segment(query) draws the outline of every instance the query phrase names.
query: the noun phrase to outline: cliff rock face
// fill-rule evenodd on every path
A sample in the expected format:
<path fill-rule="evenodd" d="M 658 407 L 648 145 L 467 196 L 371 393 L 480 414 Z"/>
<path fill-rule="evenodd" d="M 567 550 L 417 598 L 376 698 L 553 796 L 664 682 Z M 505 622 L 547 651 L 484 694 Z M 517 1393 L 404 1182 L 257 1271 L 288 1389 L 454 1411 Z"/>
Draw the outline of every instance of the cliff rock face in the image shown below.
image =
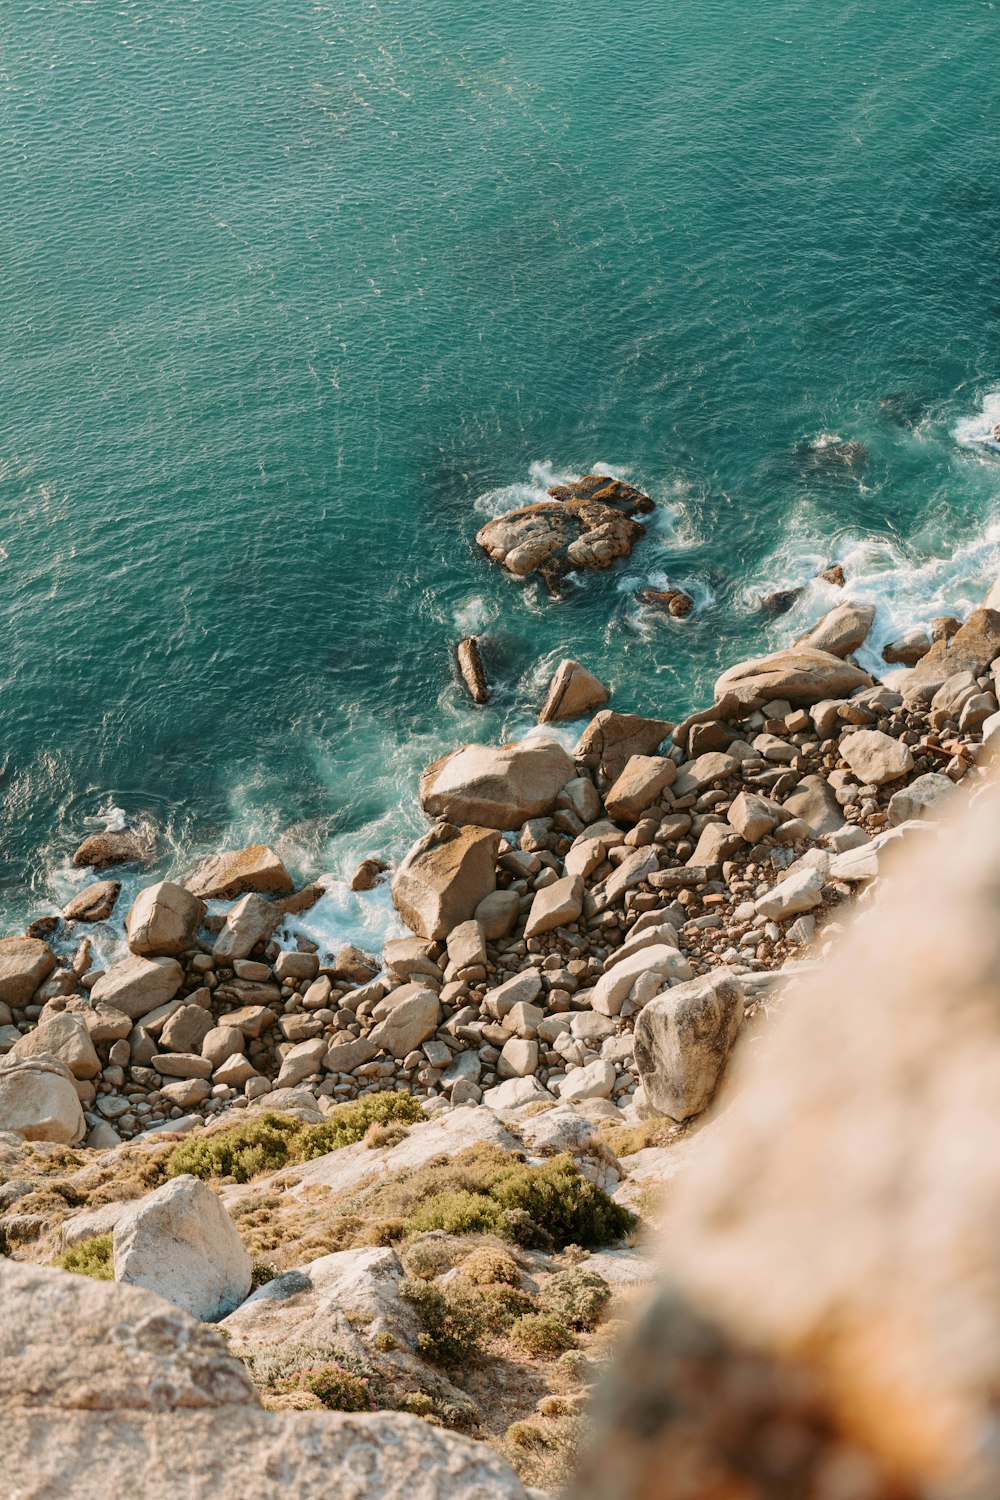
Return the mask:
<path fill-rule="evenodd" d="M 108 1495 L 161 1500 L 273 1500 L 285 1494 L 304 1500 L 460 1500 L 526 1500 L 526 1492 L 508 1467 L 488 1448 L 405 1415 L 262 1411 L 247 1372 L 215 1333 L 149 1292 L 0 1260 L 0 1294 L 5 1312 L 0 1331 L 0 1411 L 6 1416 L 3 1492 L 30 1500 L 107 1500 Z"/>
<path fill-rule="evenodd" d="M 697 1165 L 676 1185 L 661 1253 L 663 1291 L 626 1351 L 604 1397 L 601 1434 L 572 1494 L 578 1500 L 639 1500 L 652 1495 L 818 1500 L 834 1494 L 856 1500 L 970 1500 L 1000 1494 L 997 1400 L 1000 1372 L 1000 935 L 995 917 L 1000 875 L 1000 787 L 994 778 L 935 833 L 914 842 L 873 911 L 853 927 L 833 959 L 800 983 L 764 1037 L 737 1057 L 728 1107 L 700 1141 Z"/>

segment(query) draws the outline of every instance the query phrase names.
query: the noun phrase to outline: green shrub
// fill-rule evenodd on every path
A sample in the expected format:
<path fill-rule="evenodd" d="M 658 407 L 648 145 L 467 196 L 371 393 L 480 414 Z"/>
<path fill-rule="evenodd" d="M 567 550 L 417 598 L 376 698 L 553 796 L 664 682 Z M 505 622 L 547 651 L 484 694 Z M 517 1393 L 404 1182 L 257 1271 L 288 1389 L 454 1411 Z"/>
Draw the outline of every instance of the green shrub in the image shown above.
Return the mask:
<path fill-rule="evenodd" d="M 503 1284 L 495 1284 L 481 1288 L 480 1293 L 486 1305 L 489 1325 L 498 1329 L 509 1329 L 520 1316 L 533 1312 L 536 1307 L 531 1297 L 520 1289 Z"/>
<path fill-rule="evenodd" d="M 101 1280 L 114 1280 L 113 1261 L 113 1236 L 109 1233 L 87 1239 L 68 1249 L 55 1260 L 54 1264 L 67 1271 Z"/>
<path fill-rule="evenodd" d="M 277 1388 L 282 1393 L 306 1392 L 314 1396 L 329 1410 L 343 1412 L 360 1412 L 377 1410 L 369 1388 L 367 1379 L 353 1374 L 335 1362 L 298 1370 L 280 1381 Z"/>
<path fill-rule="evenodd" d="M 489 1197 L 461 1189 L 438 1193 L 426 1201 L 410 1218 L 408 1227 L 411 1232 L 424 1232 L 442 1230 L 449 1234 L 464 1234 L 489 1231 L 496 1227 L 500 1216 L 499 1208 Z"/>
<path fill-rule="evenodd" d="M 582 1175 L 569 1155 L 559 1155 L 532 1169 L 521 1163 L 511 1163 L 491 1186 L 491 1197 L 506 1210 L 521 1210 L 548 1233 L 557 1248 L 576 1243 L 589 1248 L 617 1241 L 635 1226 L 634 1216 L 625 1208 L 615 1203 L 604 1191 Z"/>
<path fill-rule="evenodd" d="M 408 1276 L 431 1280 L 451 1269 L 461 1257 L 464 1244 L 462 1239 L 436 1232 L 416 1237 L 399 1251 Z"/>
<path fill-rule="evenodd" d="M 321 1124 L 312 1125 L 269 1111 L 230 1127 L 178 1144 L 168 1156 L 167 1170 L 170 1177 L 189 1173 L 203 1179 L 228 1177 L 242 1184 L 263 1173 L 275 1172 L 291 1164 L 309 1160 L 362 1140 L 371 1126 L 394 1121 L 409 1125 L 425 1117 L 421 1105 L 411 1095 L 401 1092 L 382 1092 L 339 1106 Z"/>
<path fill-rule="evenodd" d="M 530 1356 L 546 1358 L 555 1358 L 575 1346 L 576 1341 L 571 1331 L 558 1319 L 548 1314 L 529 1313 L 518 1318 L 512 1329 L 512 1336 Z"/>
<path fill-rule="evenodd" d="M 302 1127 L 299 1121 L 269 1111 L 227 1129 L 212 1132 L 181 1143 L 171 1152 L 167 1167 L 170 1177 L 189 1173 L 203 1179 L 222 1177 L 245 1183 L 261 1173 L 276 1171 L 293 1160 L 291 1142 Z"/>
<path fill-rule="evenodd" d="M 277 1268 L 271 1263 L 256 1258 L 251 1265 L 251 1291 L 255 1291 L 276 1278 L 279 1274 Z"/>
<path fill-rule="evenodd" d="M 461 1274 L 463 1279 L 475 1285 L 486 1286 L 500 1283 L 519 1288 L 521 1283 L 520 1271 L 513 1257 L 505 1250 L 489 1247 L 483 1247 L 472 1252 L 461 1264 Z"/>
<path fill-rule="evenodd" d="M 571 1328 L 586 1331 L 593 1329 L 600 1319 L 612 1295 L 610 1286 L 598 1273 L 579 1267 L 556 1273 L 546 1280 L 540 1291 L 538 1300 L 543 1310 L 559 1319 Z"/>
<path fill-rule="evenodd" d="M 479 1355 L 482 1335 L 486 1326 L 486 1305 L 481 1295 L 474 1289 L 458 1285 L 443 1289 L 423 1280 L 407 1280 L 400 1285 L 400 1295 L 414 1307 L 422 1326 L 417 1342 L 420 1353 L 433 1362 L 452 1367 L 462 1366 Z"/>

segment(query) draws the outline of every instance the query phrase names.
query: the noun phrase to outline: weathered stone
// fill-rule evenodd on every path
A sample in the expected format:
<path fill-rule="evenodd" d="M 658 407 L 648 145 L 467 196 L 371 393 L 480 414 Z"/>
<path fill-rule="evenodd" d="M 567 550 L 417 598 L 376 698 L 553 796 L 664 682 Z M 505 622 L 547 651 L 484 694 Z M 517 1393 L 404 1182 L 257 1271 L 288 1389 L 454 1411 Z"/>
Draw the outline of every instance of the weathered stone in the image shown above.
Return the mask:
<path fill-rule="evenodd" d="M 37 989 L 54 968 L 56 956 L 45 942 L 30 937 L 9 937 L 0 940 L 0 1000 L 14 1006 L 24 1006 L 30 1002 Z"/>
<path fill-rule="evenodd" d="M 589 474 L 571 484 L 553 487 L 549 500 L 518 509 L 488 522 L 477 532 L 476 541 L 489 557 L 517 577 L 536 571 L 552 586 L 569 570 L 606 568 L 616 557 L 627 556 L 645 529 L 633 519 L 634 512 L 652 509 L 654 502 L 624 481 Z"/>
<path fill-rule="evenodd" d="M 323 1059 L 323 1065 L 328 1071 L 338 1073 L 350 1073 L 356 1068 L 372 1060 L 378 1053 L 379 1047 L 367 1038 L 362 1037 L 332 1043 Z"/>
<path fill-rule="evenodd" d="M 758 898 L 755 904 L 757 913 L 773 920 L 778 920 L 810 910 L 821 903 L 824 880 L 823 870 L 813 867 L 805 867 L 795 871 L 771 890 Z"/>
<path fill-rule="evenodd" d="M 728 692 L 751 692 L 760 704 L 777 697 L 785 698 L 794 706 L 809 706 L 825 698 L 844 698 L 858 688 L 872 686 L 872 679 L 867 673 L 834 655 L 803 646 L 798 646 L 738 664 L 724 672 L 715 685 L 715 696 L 718 701 Z"/>
<path fill-rule="evenodd" d="M 337 950 L 334 962 L 334 971 L 338 980 L 345 980 L 354 985 L 364 985 L 374 980 L 380 971 L 381 965 L 372 955 L 366 953 L 353 944 L 346 944 Z"/>
<path fill-rule="evenodd" d="M 62 916 L 67 921 L 97 922 L 107 920 L 112 914 L 121 890 L 121 882 L 113 880 L 105 880 L 91 883 L 75 894 L 63 909 Z"/>
<path fill-rule="evenodd" d="M 674 761 L 666 757 L 637 755 L 630 758 L 621 774 L 606 794 L 605 803 L 608 816 L 617 821 L 636 822 L 644 811 L 651 806 L 676 779 L 677 769 Z"/>
<path fill-rule="evenodd" d="M 627 891 L 649 879 L 658 867 L 658 857 L 655 848 L 640 848 L 627 855 L 604 883 L 602 890 L 603 905 L 612 906 L 620 902 Z"/>
<path fill-rule="evenodd" d="M 566 658 L 560 664 L 550 682 L 545 701 L 539 713 L 538 722 L 545 723 L 569 720 L 580 717 L 607 702 L 609 695 L 607 689 L 588 671 L 577 662 Z"/>
<path fill-rule="evenodd" d="M 390 867 L 388 863 L 375 857 L 368 857 L 360 863 L 352 878 L 351 887 L 352 891 L 367 891 L 375 888 L 381 881 L 383 875 L 389 871 Z"/>
<path fill-rule="evenodd" d="M 973 611 L 963 625 L 951 637 L 935 639 L 934 644 L 912 670 L 906 681 L 905 696 L 908 702 L 927 703 L 947 680 L 958 672 L 969 671 L 975 678 L 983 675 L 1000 653 L 1000 612 L 990 608 Z"/>
<path fill-rule="evenodd" d="M 748 843 L 754 844 L 774 829 L 784 816 L 781 806 L 753 793 L 741 792 L 730 805 L 727 816 L 730 824 Z"/>
<path fill-rule="evenodd" d="M 411 930 L 429 939 L 442 939 L 457 924 L 472 917 L 480 901 L 496 888 L 495 868 L 500 839 L 499 833 L 489 828 L 474 826 L 459 827 L 445 822 L 432 829 L 412 847 L 398 868 L 392 884 L 394 905 Z"/>
<path fill-rule="evenodd" d="M 844 826 L 843 813 L 832 789 L 824 778 L 814 775 L 803 776 L 795 791 L 785 800 L 783 807 L 786 815 L 801 820 L 815 837 L 834 834 Z"/>
<path fill-rule="evenodd" d="M 478 904 L 475 909 L 475 919 L 479 922 L 486 940 L 495 942 L 507 936 L 516 925 L 520 912 L 520 902 L 516 892 L 508 890 L 498 890 L 489 893 Z"/>
<path fill-rule="evenodd" d="M 628 958 L 622 959 L 602 975 L 589 994 L 592 1010 L 607 1016 L 617 1016 L 639 979 L 653 978 L 657 990 L 665 987 L 671 979 L 689 980 L 692 972 L 689 962 L 675 947 L 664 944 L 637 950 Z"/>
<path fill-rule="evenodd" d="M 739 763 L 734 756 L 723 752 L 706 752 L 697 757 L 694 761 L 684 763 L 680 769 L 673 786 L 674 797 L 681 797 L 696 793 L 727 779 L 737 771 Z"/>
<path fill-rule="evenodd" d="M 502 1020 L 517 1003 L 532 1003 L 541 995 L 543 986 L 540 974 L 535 968 L 527 968 L 516 974 L 502 984 L 488 991 L 483 1000 L 483 1009 L 497 1020 Z"/>
<path fill-rule="evenodd" d="M 14 1132 L 28 1140 L 51 1141 L 73 1145 L 84 1138 L 86 1127 L 73 1076 L 63 1062 L 50 1054 L 17 1059 L 8 1054 L 0 1059 L 0 1130 Z"/>
<path fill-rule="evenodd" d="M 122 1284 L 144 1287 L 192 1316 L 207 1321 L 215 1321 L 233 1310 L 249 1293 L 251 1282 L 251 1263 L 233 1223 L 216 1194 L 196 1177 L 184 1175 L 174 1178 L 132 1206 L 118 1219 L 114 1231 L 115 1280 Z"/>
<path fill-rule="evenodd" d="M 840 746 L 841 756 L 863 784 L 881 785 L 906 775 L 914 768 L 913 754 L 908 745 L 879 730 L 861 730 L 843 737 Z"/>
<path fill-rule="evenodd" d="M 37 1027 L 23 1035 L 10 1050 L 8 1057 L 28 1058 L 49 1053 L 64 1064 L 75 1078 L 84 1079 L 96 1078 L 102 1069 L 90 1034 L 81 1017 L 66 1011 L 40 1021 Z"/>
<path fill-rule="evenodd" d="M 882 658 L 887 664 L 910 666 L 916 665 L 930 650 L 932 644 L 929 634 L 918 628 L 914 628 L 887 644 L 882 651 Z"/>
<path fill-rule="evenodd" d="M 78 868 L 90 867 L 101 869 L 121 863 L 149 863 L 156 855 L 156 840 L 152 833 L 144 830 L 109 830 L 89 835 L 79 846 L 73 855 L 73 864 Z"/>
<path fill-rule="evenodd" d="M 160 1086 L 160 1093 L 169 1105 L 175 1105 L 183 1109 L 194 1109 L 205 1102 L 211 1094 L 211 1086 L 207 1080 L 194 1078 L 190 1079 L 181 1079 Z M 198 1120 L 194 1115 L 193 1120 Z"/>
<path fill-rule="evenodd" d="M 126 940 L 131 951 L 145 957 L 174 956 L 192 947 L 205 911 L 204 903 L 182 886 L 169 881 L 162 881 L 139 892 L 126 918 Z"/>
<path fill-rule="evenodd" d="M 538 1064 L 538 1046 L 536 1041 L 513 1037 L 504 1044 L 497 1065 L 497 1075 L 502 1079 L 532 1076 L 536 1072 Z"/>
<path fill-rule="evenodd" d="M 390 1051 L 393 1056 L 402 1059 L 434 1033 L 441 1017 L 438 995 L 432 990 L 417 984 L 410 984 L 393 991 L 377 1004 L 373 1013 L 377 1022 L 368 1035 L 369 1043 L 378 1048 Z"/>
<path fill-rule="evenodd" d="M 711 870 L 717 870 L 725 860 L 732 859 L 744 843 L 742 836 L 726 823 L 709 823 L 703 828 L 694 851 L 687 862 L 689 866 Z"/>
<path fill-rule="evenodd" d="M 283 918 L 275 904 L 256 892 L 250 892 L 240 898 L 229 912 L 213 947 L 213 957 L 221 963 L 228 964 L 247 957 L 258 944 L 267 942 Z"/>
<path fill-rule="evenodd" d="M 674 1120 L 683 1121 L 705 1110 L 713 1098 L 743 1018 L 745 992 L 732 970 L 721 969 L 676 987 L 648 1002 L 637 1018 L 635 1030 L 635 1058 L 648 1102 L 656 1109 Z"/>
<path fill-rule="evenodd" d="M 486 964 L 485 936 L 481 925 L 475 918 L 457 925 L 449 932 L 447 940 L 447 950 L 449 963 L 457 970 Z"/>
<path fill-rule="evenodd" d="M 404 938 L 387 941 L 383 951 L 383 961 L 392 974 L 405 981 L 422 976 L 440 983 L 442 978 L 442 968 L 431 955 L 437 950 L 434 941 L 417 938 Z"/>
<path fill-rule="evenodd" d="M 456 648 L 456 659 L 461 679 L 472 701 L 480 705 L 488 704 L 490 697 L 490 691 L 477 636 L 472 636 L 461 639 Z"/>
<path fill-rule="evenodd" d="M 608 1098 L 613 1090 L 616 1077 L 616 1069 L 614 1064 L 604 1059 L 596 1059 L 589 1064 L 573 1069 L 559 1085 L 559 1096 L 561 1100 L 572 1101 L 599 1098 Z"/>
<path fill-rule="evenodd" d="M 544 887 L 535 894 L 525 928 L 525 937 L 530 938 L 575 921 L 580 917 L 583 908 L 584 890 L 583 880 L 578 876 L 568 875 Z"/>
<path fill-rule="evenodd" d="M 932 772 L 919 776 L 907 786 L 893 794 L 888 806 L 889 823 L 897 826 L 915 819 L 942 817 L 955 793 L 955 786 L 948 776 Z"/>
<path fill-rule="evenodd" d="M 284 895 L 294 890 L 291 878 L 277 854 L 267 846 L 253 845 L 241 850 L 229 851 L 208 857 L 184 883 L 190 892 L 203 899 L 234 899 L 249 892 Z"/>
<path fill-rule="evenodd" d="M 529 1105 L 544 1102 L 553 1102 L 554 1095 L 534 1077 L 509 1079 L 483 1093 L 483 1104 L 492 1111 L 499 1112 L 516 1111 Z"/>
<path fill-rule="evenodd" d="M 204 1057 L 191 1053 L 166 1053 L 153 1055 L 149 1064 L 159 1073 L 170 1078 L 191 1079 L 208 1079 L 212 1072 L 212 1064 Z"/>
<path fill-rule="evenodd" d="M 616 781 L 633 755 L 653 755 L 673 728 L 671 722 L 648 719 L 637 715 L 623 714 L 610 710 L 601 710 L 582 732 L 573 752 L 576 761 L 597 773 L 600 787 L 608 787 Z"/>
<path fill-rule="evenodd" d="M 321 1072 L 327 1050 L 326 1043 L 321 1035 L 297 1042 L 283 1056 L 276 1081 L 276 1087 L 284 1089 L 292 1089 L 307 1078 Z"/>
<path fill-rule="evenodd" d="M 211 1011 L 195 1004 L 184 1004 L 167 1019 L 160 1035 L 161 1046 L 163 1051 L 183 1053 L 200 1051 L 205 1038 L 212 1030 L 215 1024 Z"/>
<path fill-rule="evenodd" d="M 563 786 L 576 774 L 573 761 L 558 741 L 540 737 L 501 747 L 468 744 L 429 766 L 420 779 L 420 801 L 426 813 L 458 823 L 505 830 L 518 828 L 526 821 L 552 813 Z"/>
<path fill-rule="evenodd" d="M 795 643 L 797 648 L 815 649 L 842 658 L 849 656 L 863 644 L 874 621 L 877 609 L 872 605 L 845 601 L 830 611 L 805 635 Z"/>
<path fill-rule="evenodd" d="M 134 1020 L 170 1001 L 182 984 L 184 976 L 183 967 L 175 958 L 165 957 L 149 958 L 133 955 L 117 963 L 98 980 L 91 992 L 94 1003 L 102 1001 Z"/>

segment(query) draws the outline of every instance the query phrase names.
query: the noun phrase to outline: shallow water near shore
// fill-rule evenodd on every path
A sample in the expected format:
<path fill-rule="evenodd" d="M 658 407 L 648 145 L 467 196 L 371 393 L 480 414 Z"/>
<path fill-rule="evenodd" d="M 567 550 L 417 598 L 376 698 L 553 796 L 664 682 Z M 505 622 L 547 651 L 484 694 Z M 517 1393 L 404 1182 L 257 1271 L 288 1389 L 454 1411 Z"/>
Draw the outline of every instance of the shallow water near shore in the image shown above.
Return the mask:
<path fill-rule="evenodd" d="M 117 807 L 162 828 L 165 872 L 220 846 L 267 838 L 299 876 L 347 873 L 364 853 L 397 854 L 423 825 L 413 796 L 420 766 L 465 738 L 495 739 L 528 727 L 553 664 L 573 654 L 615 689 L 615 706 L 674 718 L 703 701 L 721 667 L 796 635 L 843 594 L 816 581 L 787 616 L 762 616 L 758 599 L 841 560 L 852 597 L 877 603 L 876 647 L 911 624 L 977 604 L 1000 566 L 1000 304 L 994 271 L 1000 228 L 995 151 L 997 11 L 988 5 L 858 4 L 695 5 L 449 6 L 438 0 L 293 8 L 262 0 L 196 5 L 26 0 L 3 15 L 0 181 L 5 205 L 0 305 L 0 712 L 0 907 L 5 932 L 62 903 L 81 877 L 68 858 L 92 820 Z M 556 603 L 489 567 L 472 540 L 483 519 L 598 464 L 648 489 L 661 507 L 632 558 Z M 359 900 L 339 885 L 305 923 L 312 934 L 375 940 L 391 920 L 384 892 Z M 475 710 L 456 685 L 451 645 L 480 632 L 495 701 Z M 635 600 L 641 586 L 686 588 L 698 606 L 685 622 L 660 617 Z"/>

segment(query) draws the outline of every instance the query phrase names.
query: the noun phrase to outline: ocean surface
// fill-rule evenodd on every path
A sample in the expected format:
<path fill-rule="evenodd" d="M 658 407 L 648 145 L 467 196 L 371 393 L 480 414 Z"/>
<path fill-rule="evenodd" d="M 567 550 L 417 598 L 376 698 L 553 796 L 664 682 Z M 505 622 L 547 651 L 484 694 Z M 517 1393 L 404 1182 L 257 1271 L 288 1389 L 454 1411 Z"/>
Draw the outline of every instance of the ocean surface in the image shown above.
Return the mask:
<path fill-rule="evenodd" d="M 939 612 L 968 610 L 1000 569 L 1000 448 L 986 440 L 1000 416 L 1000 194 L 998 156 L 1000 10 L 980 0 L 769 0 L 575 0 L 575 4 L 431 0 L 11 0 L 0 9 L 0 905 L 4 932 L 62 904 L 84 877 L 68 861 L 78 840 L 109 817 L 154 821 L 164 842 L 160 871 L 182 871 L 207 850 L 266 838 L 299 876 L 337 876 L 302 930 L 375 942 L 390 920 L 386 891 L 352 898 L 341 881 L 364 853 L 398 854 L 423 825 L 414 797 L 418 769 L 463 739 L 499 740 L 529 727 L 552 666 L 576 656 L 613 687 L 615 707 L 673 718 L 704 702 L 719 668 L 790 639 L 842 594 L 814 583 L 789 616 L 762 615 L 759 596 L 841 561 L 851 597 L 877 602 L 876 645 Z M 649 534 L 630 559 L 557 603 L 489 566 L 473 542 L 484 519 L 596 465 L 630 478 L 660 502 Z M 457 687 L 450 648 L 479 631 L 496 699 L 476 710 Z M 651 614 L 635 591 L 670 583 L 698 601 L 684 622 Z"/>

